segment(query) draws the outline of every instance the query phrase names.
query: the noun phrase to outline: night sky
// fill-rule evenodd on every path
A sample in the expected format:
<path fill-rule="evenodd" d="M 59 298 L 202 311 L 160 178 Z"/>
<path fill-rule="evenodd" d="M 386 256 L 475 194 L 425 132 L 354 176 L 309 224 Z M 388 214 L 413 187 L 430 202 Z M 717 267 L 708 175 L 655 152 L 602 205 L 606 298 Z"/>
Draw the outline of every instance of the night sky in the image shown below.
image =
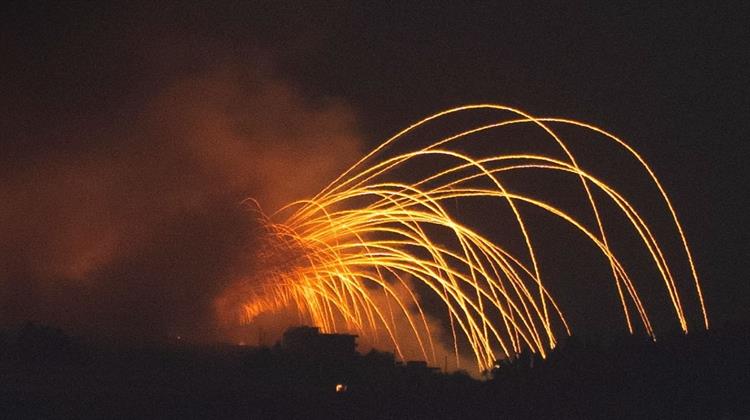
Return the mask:
<path fill-rule="evenodd" d="M 694 252 L 712 322 L 750 321 L 750 291 L 746 269 L 748 246 L 745 180 L 750 103 L 750 5 L 732 1 L 701 5 L 575 5 L 560 1 L 540 7 L 462 4 L 383 8 L 376 2 L 304 7 L 280 2 L 234 3 L 206 6 L 172 3 L 119 5 L 25 2 L 3 6 L 0 40 L 0 324 L 10 326 L 29 319 L 96 334 L 150 337 L 189 332 L 196 336 L 216 338 L 210 303 L 234 277 L 252 272 L 254 261 L 246 261 L 254 227 L 238 202 L 251 195 L 272 209 L 291 199 L 311 195 L 368 150 L 414 120 L 455 105 L 489 102 L 514 106 L 539 116 L 562 116 L 593 123 L 623 137 L 650 162 L 672 198 Z"/>

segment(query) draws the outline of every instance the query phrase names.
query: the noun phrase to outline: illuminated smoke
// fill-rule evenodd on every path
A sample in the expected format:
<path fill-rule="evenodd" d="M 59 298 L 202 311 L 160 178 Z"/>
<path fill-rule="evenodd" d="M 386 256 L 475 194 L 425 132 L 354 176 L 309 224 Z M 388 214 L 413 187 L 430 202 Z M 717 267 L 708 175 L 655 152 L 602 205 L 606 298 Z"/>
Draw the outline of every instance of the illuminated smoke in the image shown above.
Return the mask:
<path fill-rule="evenodd" d="M 270 204 L 286 202 L 313 193 L 344 168 L 360 153 L 353 114 L 345 103 L 335 100 L 308 100 L 288 83 L 255 72 L 210 71 L 174 77 L 136 108 L 57 130 L 53 143 L 36 154 L 27 153 L 2 169 L 0 188 L 0 321 L 7 326 L 30 319 L 80 331 L 138 339 L 164 337 L 176 334 L 203 339 L 217 339 L 212 302 L 229 281 L 253 266 L 246 257 L 254 245 L 254 221 L 240 201 L 250 194 Z"/>

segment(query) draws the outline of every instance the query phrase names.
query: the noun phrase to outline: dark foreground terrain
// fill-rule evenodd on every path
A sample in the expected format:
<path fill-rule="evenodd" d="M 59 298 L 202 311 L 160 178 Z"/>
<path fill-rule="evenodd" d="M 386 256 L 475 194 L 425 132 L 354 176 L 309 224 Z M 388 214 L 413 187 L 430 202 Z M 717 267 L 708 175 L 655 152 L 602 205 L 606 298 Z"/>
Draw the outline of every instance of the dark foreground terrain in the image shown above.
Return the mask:
<path fill-rule="evenodd" d="M 0 332 L 0 418 L 15 418 L 450 418 L 750 418 L 750 399 L 745 388 L 750 377 L 749 336 L 747 327 L 727 326 L 707 332 L 663 338 L 656 343 L 632 336 L 612 341 L 567 339 L 544 361 L 525 355 L 512 362 L 503 362 L 481 382 L 461 373 L 443 374 L 419 364 L 398 365 L 389 353 L 328 357 L 323 354 L 286 351 L 282 346 L 256 348 L 226 345 L 202 346 L 174 342 L 140 347 L 94 344 L 51 328 L 31 324 Z"/>

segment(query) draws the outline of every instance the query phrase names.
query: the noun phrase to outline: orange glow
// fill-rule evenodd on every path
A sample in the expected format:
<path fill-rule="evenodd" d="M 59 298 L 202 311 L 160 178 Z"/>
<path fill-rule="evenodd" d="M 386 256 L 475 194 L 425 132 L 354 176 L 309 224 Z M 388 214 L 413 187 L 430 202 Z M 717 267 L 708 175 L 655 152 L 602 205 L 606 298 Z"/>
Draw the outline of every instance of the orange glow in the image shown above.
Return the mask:
<path fill-rule="evenodd" d="M 600 209 L 603 202 L 617 209 L 642 244 L 665 287 L 676 318 L 685 333 L 689 327 L 677 278 L 653 229 L 630 201 L 605 181 L 580 166 L 568 146 L 553 128 L 566 126 L 585 130 L 599 139 L 613 143 L 635 160 L 659 192 L 682 249 L 701 311 L 704 328 L 708 328 L 708 318 L 696 269 L 683 229 L 663 187 L 642 157 L 621 139 L 594 126 L 561 118 L 536 118 L 513 108 L 485 104 L 454 108 L 418 121 L 370 152 L 311 199 L 294 202 L 267 216 L 252 199 L 264 230 L 259 256 L 265 270 L 257 274 L 263 283 L 242 290 L 242 319 L 249 323 L 259 314 L 294 307 L 302 320 L 320 327 L 324 332 L 353 331 L 364 337 L 386 336 L 399 357 L 404 358 L 397 328 L 409 328 L 425 360 L 437 363 L 435 327 L 429 323 L 414 283 L 433 293 L 444 306 L 450 325 L 457 364 L 459 357 L 459 340 L 468 342 L 479 370 L 490 369 L 499 357 L 512 357 L 527 348 L 543 357 L 556 345 L 556 328 L 572 333 L 562 309 L 547 289 L 538 261 L 538 250 L 524 212 L 532 206 L 570 225 L 602 253 L 602 261 L 610 267 L 628 330 L 633 334 L 637 322 L 646 333 L 655 338 L 649 314 L 627 270 L 611 247 L 613 238 L 607 234 Z M 502 175 L 534 171 L 561 174 L 582 187 L 582 199 L 591 211 L 593 227 L 541 198 L 506 189 Z M 509 126 L 534 126 L 560 149 L 562 158 L 533 153 L 472 156 L 454 146 L 459 141 L 472 141 L 476 135 L 488 135 Z M 456 203 L 478 198 L 494 201 L 513 215 L 506 221 L 515 225 L 525 251 L 519 254 L 478 232 L 448 210 Z M 456 134 L 394 156 L 377 159 L 378 154 L 424 125 L 452 114 L 481 111 L 507 116 L 503 119 Z M 406 169 L 418 159 L 439 168 L 413 182 L 398 181 L 395 172 Z"/>

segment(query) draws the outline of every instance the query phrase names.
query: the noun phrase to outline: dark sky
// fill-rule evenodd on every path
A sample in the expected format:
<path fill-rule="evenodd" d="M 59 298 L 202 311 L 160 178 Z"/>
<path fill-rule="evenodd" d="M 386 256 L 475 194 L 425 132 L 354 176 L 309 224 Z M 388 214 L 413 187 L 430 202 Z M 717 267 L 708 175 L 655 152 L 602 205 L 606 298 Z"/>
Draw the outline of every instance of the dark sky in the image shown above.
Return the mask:
<path fill-rule="evenodd" d="M 2 6 L 0 102 L 0 319 L 5 325 L 29 318 L 108 333 L 167 334 L 198 328 L 210 329 L 210 302 L 230 278 L 252 271 L 252 264 L 241 257 L 252 244 L 252 224 L 237 203 L 246 196 L 258 196 L 272 207 L 292 197 L 312 193 L 367 149 L 418 118 L 457 104 L 485 102 L 508 104 L 538 115 L 563 116 L 594 123 L 623 137 L 651 163 L 671 195 L 693 247 L 712 320 L 750 320 L 745 170 L 750 104 L 749 5 L 732 1 L 701 5 L 573 5 L 569 2 L 550 2 L 541 7 L 456 4 L 381 8 L 378 2 L 302 6 L 277 2 L 224 3 L 207 6 L 160 2 L 156 5 L 24 2 Z"/>

